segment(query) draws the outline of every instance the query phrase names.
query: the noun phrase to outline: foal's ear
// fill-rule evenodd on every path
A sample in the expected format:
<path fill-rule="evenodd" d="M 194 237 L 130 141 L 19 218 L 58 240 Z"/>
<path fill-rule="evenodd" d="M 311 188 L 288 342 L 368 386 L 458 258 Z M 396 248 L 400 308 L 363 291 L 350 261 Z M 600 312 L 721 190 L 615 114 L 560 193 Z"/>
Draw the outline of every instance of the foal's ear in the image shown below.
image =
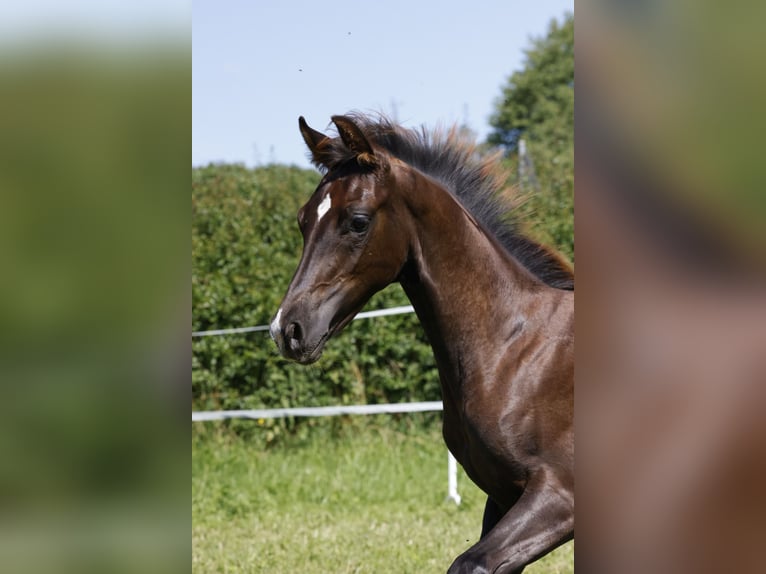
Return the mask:
<path fill-rule="evenodd" d="M 315 163 L 322 164 L 322 158 L 318 148 L 321 143 L 328 138 L 323 134 L 308 126 L 303 116 L 299 116 L 299 128 L 303 138 L 311 153 Z"/>
<path fill-rule="evenodd" d="M 360 128 L 348 116 L 332 116 L 332 120 L 338 130 L 340 136 L 345 146 L 356 155 L 357 162 L 361 165 L 372 167 L 376 166 L 378 162 L 372 147 Z"/>

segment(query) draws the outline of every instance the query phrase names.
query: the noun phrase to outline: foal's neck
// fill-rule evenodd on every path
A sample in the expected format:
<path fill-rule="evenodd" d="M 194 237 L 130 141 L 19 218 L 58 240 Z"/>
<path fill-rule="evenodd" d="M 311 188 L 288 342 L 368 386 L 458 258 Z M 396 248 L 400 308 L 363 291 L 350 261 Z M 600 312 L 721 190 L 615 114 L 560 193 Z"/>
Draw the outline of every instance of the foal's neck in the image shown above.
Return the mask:
<path fill-rule="evenodd" d="M 493 361 L 499 346 L 524 331 L 526 325 L 540 321 L 540 310 L 552 306 L 544 301 L 561 293 L 546 285 L 527 270 L 477 222 L 449 193 L 436 183 L 425 178 L 409 202 L 410 212 L 417 215 L 415 236 L 411 243 L 410 259 L 399 280 L 413 305 L 432 345 L 442 381 L 459 393 L 464 381 Z"/>

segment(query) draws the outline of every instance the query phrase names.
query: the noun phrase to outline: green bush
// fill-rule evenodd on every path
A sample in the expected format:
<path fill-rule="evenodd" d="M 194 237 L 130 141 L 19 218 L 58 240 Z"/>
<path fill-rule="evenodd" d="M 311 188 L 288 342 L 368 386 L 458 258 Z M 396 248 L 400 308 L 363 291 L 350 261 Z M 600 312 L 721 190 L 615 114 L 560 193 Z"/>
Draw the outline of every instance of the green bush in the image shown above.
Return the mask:
<path fill-rule="evenodd" d="M 281 358 L 267 332 L 192 338 L 192 405 L 195 410 L 266 408 L 344 404 L 402 402 L 440 399 L 438 376 L 430 348 L 414 314 L 355 321 L 329 343 L 321 360 L 310 367 L 295 365 Z M 316 187 L 320 175 L 314 171 L 275 165 L 252 170 L 236 165 L 213 165 L 192 170 L 192 327 L 193 331 L 267 324 L 278 307 L 300 258 L 302 241 L 296 222 L 296 213 Z M 291 420 L 229 423 L 240 432 L 256 429 L 266 442 L 274 442 L 285 432 L 300 432 L 323 421 L 301 419 Z M 367 308 L 382 308 L 407 304 L 406 296 L 397 284 L 374 296 Z"/>
<path fill-rule="evenodd" d="M 519 158 L 517 153 L 513 152 L 504 160 L 510 174 L 509 184 L 517 187 L 525 201 L 520 208 L 522 212 L 521 219 L 526 222 L 530 237 L 559 251 L 569 262 L 574 263 L 574 141 L 558 149 L 553 149 L 537 144 L 528 145 L 528 155 L 534 162 L 536 180 L 534 185 L 519 176 Z"/>

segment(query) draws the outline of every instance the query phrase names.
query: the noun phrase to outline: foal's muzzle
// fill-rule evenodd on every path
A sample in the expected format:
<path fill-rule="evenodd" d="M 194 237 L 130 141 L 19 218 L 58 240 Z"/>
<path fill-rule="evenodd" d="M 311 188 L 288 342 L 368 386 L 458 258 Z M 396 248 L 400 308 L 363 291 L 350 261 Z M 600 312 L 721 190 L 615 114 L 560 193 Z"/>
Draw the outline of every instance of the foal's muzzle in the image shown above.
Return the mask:
<path fill-rule="evenodd" d="M 330 331 L 327 327 L 312 330 L 297 318 L 284 315 L 282 309 L 280 308 L 270 326 L 270 334 L 280 352 L 284 357 L 302 364 L 310 364 L 319 359 L 325 344 L 330 335 Z M 314 325 L 322 325 L 322 321 L 313 321 Z"/>

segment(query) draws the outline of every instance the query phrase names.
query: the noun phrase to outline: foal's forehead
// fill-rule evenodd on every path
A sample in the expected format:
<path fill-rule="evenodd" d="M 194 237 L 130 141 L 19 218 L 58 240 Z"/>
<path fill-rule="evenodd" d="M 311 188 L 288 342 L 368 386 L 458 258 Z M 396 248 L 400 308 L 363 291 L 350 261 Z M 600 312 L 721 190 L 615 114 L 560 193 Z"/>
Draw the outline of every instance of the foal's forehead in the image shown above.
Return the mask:
<path fill-rule="evenodd" d="M 299 211 L 298 218 L 306 224 L 312 220 L 319 224 L 332 209 L 343 209 L 354 203 L 368 203 L 374 201 L 374 179 L 364 174 L 355 174 L 342 177 L 331 177 L 326 176 L 321 180 L 314 193 Z"/>
<path fill-rule="evenodd" d="M 374 198 L 375 184 L 375 179 L 371 174 L 361 173 L 356 174 L 350 174 L 339 177 L 334 177 L 329 174 L 322 179 L 313 196 L 312 200 L 320 203 L 330 197 L 333 206 L 341 205 L 360 200 L 370 200 Z"/>

